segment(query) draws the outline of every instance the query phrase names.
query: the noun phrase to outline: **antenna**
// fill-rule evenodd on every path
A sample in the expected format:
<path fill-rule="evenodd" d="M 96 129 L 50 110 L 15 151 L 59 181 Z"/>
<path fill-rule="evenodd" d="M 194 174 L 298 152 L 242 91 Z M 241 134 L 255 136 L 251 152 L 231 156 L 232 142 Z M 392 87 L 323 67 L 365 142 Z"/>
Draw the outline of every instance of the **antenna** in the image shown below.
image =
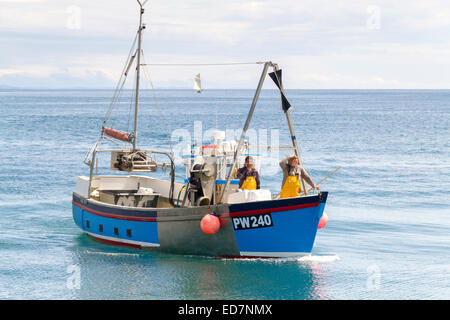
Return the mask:
<path fill-rule="evenodd" d="M 139 0 L 137 0 L 137 1 L 142 8 L 148 0 L 143 0 L 145 1 L 141 3 Z"/>

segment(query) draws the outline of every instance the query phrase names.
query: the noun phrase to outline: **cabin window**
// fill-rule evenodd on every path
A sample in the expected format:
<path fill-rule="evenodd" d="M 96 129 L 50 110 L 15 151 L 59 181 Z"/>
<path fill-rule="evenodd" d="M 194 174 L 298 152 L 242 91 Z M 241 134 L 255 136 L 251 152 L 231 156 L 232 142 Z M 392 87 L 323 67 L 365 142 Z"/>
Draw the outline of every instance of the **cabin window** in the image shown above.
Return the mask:
<path fill-rule="evenodd" d="M 103 232 L 103 225 L 101 224 L 99 224 L 99 232 Z"/>
<path fill-rule="evenodd" d="M 132 236 L 132 230 L 131 229 L 127 229 L 126 234 L 129 238 L 130 237 Z"/>
<path fill-rule="evenodd" d="M 88 220 L 86 220 L 86 228 L 90 228 L 90 221 Z"/>
<path fill-rule="evenodd" d="M 114 229 L 114 233 L 115 235 L 119 235 L 119 232 L 118 227 L 115 227 Z"/>

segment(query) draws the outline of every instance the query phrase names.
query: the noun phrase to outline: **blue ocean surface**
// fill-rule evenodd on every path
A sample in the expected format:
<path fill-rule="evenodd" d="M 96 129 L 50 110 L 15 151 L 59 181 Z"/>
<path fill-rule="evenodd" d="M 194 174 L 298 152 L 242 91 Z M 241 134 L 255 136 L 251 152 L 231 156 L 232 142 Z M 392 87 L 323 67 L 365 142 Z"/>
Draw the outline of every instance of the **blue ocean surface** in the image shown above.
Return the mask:
<path fill-rule="evenodd" d="M 326 210 L 329 220 L 325 228 L 319 230 L 311 256 L 297 259 L 240 260 L 166 254 L 101 244 L 82 233 L 72 220 L 72 193 L 78 175 L 89 175 L 83 160 L 98 138 L 113 92 L 108 90 L 0 90 L 0 145 L 2 151 L 0 177 L 0 299 L 409 299 L 450 299 L 450 90 L 285 90 L 293 107 L 292 115 L 304 166 L 316 183 L 337 168 L 342 167 L 321 184 L 321 189 L 329 192 Z M 141 102 L 138 140 L 141 147 L 169 150 L 168 135 L 175 151 L 195 140 L 195 121 L 201 121 L 202 134 L 215 128 L 241 131 L 254 94 L 253 90 L 207 90 L 200 94 L 187 90 L 143 90 Z M 258 135 L 258 143 L 286 146 L 291 143 L 285 117 L 281 110 L 279 93 L 274 90 L 263 90 L 250 126 Z M 261 169 L 261 185 L 275 193 L 280 190 L 281 172 L 275 162 L 292 152 L 283 149 L 266 155 L 276 160 L 264 164 Z M 130 130 L 132 123 L 130 112 L 132 93 L 126 90 L 110 120 L 117 129 Z M 177 163 L 177 182 L 183 183 L 185 171 L 181 159 Z M 107 159 L 100 163 L 100 174 L 107 173 Z M 155 172 L 155 176 L 169 178 L 168 172 Z"/>

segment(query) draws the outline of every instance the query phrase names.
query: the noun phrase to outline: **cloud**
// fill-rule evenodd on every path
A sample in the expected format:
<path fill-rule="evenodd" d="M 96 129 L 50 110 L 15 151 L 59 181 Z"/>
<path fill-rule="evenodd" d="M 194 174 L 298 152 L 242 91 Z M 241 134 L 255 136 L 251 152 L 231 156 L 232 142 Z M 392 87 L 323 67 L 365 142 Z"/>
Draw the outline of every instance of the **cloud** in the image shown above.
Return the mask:
<path fill-rule="evenodd" d="M 57 89 L 66 88 L 113 88 L 114 81 L 106 74 L 100 71 L 94 71 L 87 69 L 82 70 L 78 69 L 67 69 L 49 68 L 38 66 L 29 66 L 25 69 L 0 69 L 0 84 L 6 86 L 24 88 L 53 88 Z"/>
<path fill-rule="evenodd" d="M 286 86 L 304 88 L 370 88 L 431 87 L 448 88 L 450 81 L 450 62 L 447 57 L 450 52 L 450 9 L 444 0 L 389 1 L 385 0 L 357 2 L 346 0 L 332 2 L 323 0 L 305 0 L 215 1 L 188 0 L 184 1 L 156 0 L 147 3 L 144 19 L 147 25 L 143 44 L 147 61 L 156 63 L 253 61 L 270 60 L 277 62 L 286 69 Z M 93 84 L 118 78 L 137 28 L 138 6 L 134 1 L 124 2 L 75 0 L 9 1 L 0 0 L 0 20 L 1 84 L 24 77 L 23 83 L 31 83 L 31 78 L 36 77 L 49 85 L 56 85 L 55 77 L 70 84 L 80 82 L 84 79 Z M 201 70 L 212 87 L 254 86 L 259 70 L 248 70 L 244 69 Z M 192 71 L 182 69 L 165 70 L 154 68 L 155 82 L 163 86 L 173 83 L 190 85 Z"/>

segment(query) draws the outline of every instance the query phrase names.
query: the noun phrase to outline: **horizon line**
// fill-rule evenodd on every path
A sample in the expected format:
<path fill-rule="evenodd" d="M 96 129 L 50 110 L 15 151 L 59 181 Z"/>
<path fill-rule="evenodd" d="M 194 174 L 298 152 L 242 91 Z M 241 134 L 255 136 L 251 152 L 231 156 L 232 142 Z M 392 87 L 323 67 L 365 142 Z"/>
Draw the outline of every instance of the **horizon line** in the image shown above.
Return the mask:
<path fill-rule="evenodd" d="M 110 90 L 114 91 L 116 89 L 112 87 L 96 87 L 92 88 L 84 87 L 76 87 L 78 86 L 70 87 L 24 87 L 4 86 L 0 85 L 0 90 L 6 91 L 7 90 L 73 90 Z M 284 90 L 450 90 L 450 88 L 284 88 Z M 180 87 L 161 87 L 152 89 L 148 88 L 147 89 L 141 88 L 140 91 L 165 90 L 177 90 L 196 91 L 192 88 Z M 255 88 L 234 88 L 212 88 L 203 90 L 206 92 L 209 90 L 255 90 Z M 124 88 L 121 90 L 130 91 L 136 90 L 133 88 Z M 270 90 L 279 91 L 275 88 L 264 88 L 261 90 Z"/>

